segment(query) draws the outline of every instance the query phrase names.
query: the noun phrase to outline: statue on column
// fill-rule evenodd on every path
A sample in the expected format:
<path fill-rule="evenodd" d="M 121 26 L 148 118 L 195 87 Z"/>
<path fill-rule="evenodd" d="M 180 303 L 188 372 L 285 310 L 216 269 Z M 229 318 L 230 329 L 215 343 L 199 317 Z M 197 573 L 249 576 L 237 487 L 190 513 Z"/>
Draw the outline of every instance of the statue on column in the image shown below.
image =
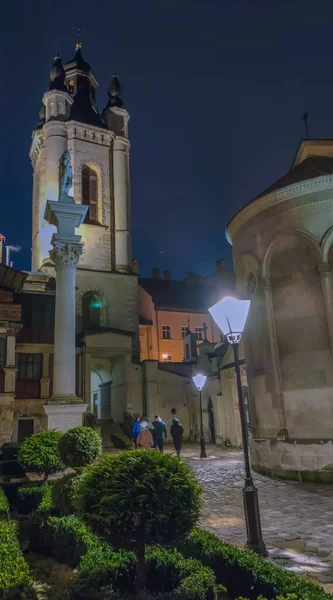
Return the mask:
<path fill-rule="evenodd" d="M 69 196 L 69 192 L 73 185 L 73 178 L 70 153 L 67 149 L 60 158 L 59 163 L 59 193 L 58 200 L 61 202 L 69 202 L 73 203 L 74 199 Z"/>

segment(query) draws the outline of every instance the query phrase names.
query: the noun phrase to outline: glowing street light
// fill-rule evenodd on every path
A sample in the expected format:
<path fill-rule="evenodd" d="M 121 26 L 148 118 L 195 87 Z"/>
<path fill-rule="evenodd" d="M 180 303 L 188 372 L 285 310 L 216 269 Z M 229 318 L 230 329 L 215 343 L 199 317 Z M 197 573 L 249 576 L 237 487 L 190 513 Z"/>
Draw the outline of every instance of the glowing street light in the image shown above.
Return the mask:
<path fill-rule="evenodd" d="M 202 403 L 202 390 L 205 384 L 207 377 L 199 373 L 192 377 L 193 381 L 199 392 L 200 400 L 200 447 L 201 449 L 200 454 L 200 458 L 207 458 L 206 450 L 205 445 L 205 439 L 203 430 L 203 426 Z"/>
<path fill-rule="evenodd" d="M 247 532 L 247 546 L 259 554 L 267 557 L 267 552 L 262 535 L 257 488 L 254 485 L 251 473 L 248 445 L 245 411 L 241 382 L 238 348 L 246 322 L 250 306 L 250 300 L 242 300 L 232 297 L 225 297 L 209 309 L 209 311 L 214 320 L 233 348 L 237 385 L 243 447 L 245 468 L 245 484 L 243 490 L 243 495 L 245 516 Z"/>

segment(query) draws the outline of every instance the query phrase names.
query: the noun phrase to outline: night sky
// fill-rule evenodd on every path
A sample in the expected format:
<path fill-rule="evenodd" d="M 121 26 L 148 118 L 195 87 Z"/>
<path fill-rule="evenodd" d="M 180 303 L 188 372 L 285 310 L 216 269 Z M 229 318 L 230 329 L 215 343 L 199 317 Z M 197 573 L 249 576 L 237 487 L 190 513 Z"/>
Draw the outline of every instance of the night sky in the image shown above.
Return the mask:
<path fill-rule="evenodd" d="M 83 57 L 91 64 L 99 82 L 98 103 L 101 112 L 107 101 L 107 86 L 116 71 L 122 84 L 125 105 L 130 114 L 132 227 L 133 253 L 140 261 L 140 274 L 148 276 L 151 267 L 171 269 L 174 277 L 182 278 L 189 270 L 205 275 L 214 270 L 216 260 L 224 256 L 228 267 L 232 266 L 231 248 L 225 239 L 225 226 L 236 211 L 288 170 L 299 142 L 304 135 L 302 112 L 308 110 L 310 137 L 333 137 L 333 54 L 332 35 L 333 1 L 324 1 L 210 0 L 77 0 L 37 1 L 11 0 L 1 6 L 1 68 L 2 76 L 0 102 L 1 128 L 1 231 L 9 243 L 22 246 L 21 252 L 12 257 L 17 268 L 30 269 L 32 182 L 32 170 L 28 154 L 32 131 L 36 125 L 43 92 L 47 89 L 50 69 L 58 46 L 64 63 L 73 57 L 76 38 L 72 27 L 79 25 L 83 30 Z"/>

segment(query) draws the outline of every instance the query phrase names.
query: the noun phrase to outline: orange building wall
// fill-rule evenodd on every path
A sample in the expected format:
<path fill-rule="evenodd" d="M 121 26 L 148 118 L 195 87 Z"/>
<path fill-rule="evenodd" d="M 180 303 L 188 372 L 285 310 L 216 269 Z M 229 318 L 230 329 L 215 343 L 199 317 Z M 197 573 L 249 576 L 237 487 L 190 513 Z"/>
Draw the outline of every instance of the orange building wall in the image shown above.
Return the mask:
<path fill-rule="evenodd" d="M 171 357 L 171 362 L 181 362 L 183 358 L 182 326 L 187 326 L 189 318 L 191 331 L 194 332 L 196 327 L 202 327 L 205 322 L 207 326 L 207 336 L 210 341 L 220 342 L 221 337 L 220 332 L 208 313 L 203 312 L 199 313 L 175 311 L 155 310 L 154 327 L 149 327 L 151 335 L 149 339 L 156 340 L 153 344 L 154 352 L 150 351 L 150 359 L 164 361 L 163 354 Z M 140 326 L 141 360 L 148 359 L 146 326 Z M 170 326 L 171 336 L 170 340 L 162 338 L 162 325 L 166 325 Z"/>

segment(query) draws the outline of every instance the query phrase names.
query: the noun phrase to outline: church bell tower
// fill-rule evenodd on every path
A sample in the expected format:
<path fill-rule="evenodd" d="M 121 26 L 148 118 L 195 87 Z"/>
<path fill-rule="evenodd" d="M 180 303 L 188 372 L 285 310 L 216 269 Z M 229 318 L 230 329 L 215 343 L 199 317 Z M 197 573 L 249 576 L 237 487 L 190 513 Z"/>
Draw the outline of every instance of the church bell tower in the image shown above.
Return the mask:
<path fill-rule="evenodd" d="M 55 227 L 46 222 L 44 216 L 47 200 L 58 201 L 59 187 L 59 161 L 66 149 L 70 153 L 73 172 L 73 185 L 72 194 L 76 203 L 88 205 L 86 217 L 78 232 L 82 237 L 84 248 L 78 267 L 85 270 L 126 273 L 131 273 L 130 191 L 128 123 L 129 115 L 123 105 L 122 92 L 118 77 L 114 74 L 108 90 L 109 99 L 103 113 L 99 113 L 96 100 L 97 80 L 90 65 L 83 58 L 81 42 L 76 44 L 74 59 L 63 65 L 60 57 L 56 56 L 51 70 L 49 87 L 43 96 L 38 125 L 33 135 L 30 153 L 34 173 L 33 198 L 32 270 L 46 269 L 51 266 L 49 252 Z"/>

